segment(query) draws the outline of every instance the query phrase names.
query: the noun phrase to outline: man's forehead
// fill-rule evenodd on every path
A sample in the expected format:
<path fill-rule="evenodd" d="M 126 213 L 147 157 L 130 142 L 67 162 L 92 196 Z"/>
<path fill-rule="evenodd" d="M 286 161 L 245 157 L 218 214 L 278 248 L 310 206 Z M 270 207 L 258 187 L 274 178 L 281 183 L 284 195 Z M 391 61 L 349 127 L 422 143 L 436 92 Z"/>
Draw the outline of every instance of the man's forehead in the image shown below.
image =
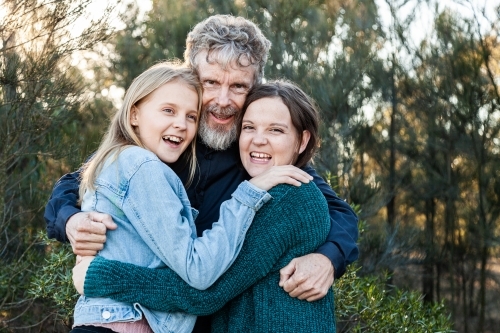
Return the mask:
<path fill-rule="evenodd" d="M 201 79 L 209 77 L 219 78 L 223 76 L 229 75 L 232 80 L 240 80 L 253 82 L 257 70 L 256 66 L 252 65 L 245 66 L 239 65 L 236 60 L 229 62 L 223 62 L 217 61 L 219 57 L 210 57 L 207 62 L 206 51 L 197 55 L 197 71 Z"/>

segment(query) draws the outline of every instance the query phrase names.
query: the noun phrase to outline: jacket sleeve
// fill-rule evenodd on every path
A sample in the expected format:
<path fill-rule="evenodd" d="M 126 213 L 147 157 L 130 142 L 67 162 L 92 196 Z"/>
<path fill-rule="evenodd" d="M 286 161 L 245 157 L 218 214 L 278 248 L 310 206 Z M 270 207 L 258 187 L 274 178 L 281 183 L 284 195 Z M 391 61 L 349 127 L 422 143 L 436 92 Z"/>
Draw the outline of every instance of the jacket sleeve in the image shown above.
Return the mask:
<path fill-rule="evenodd" d="M 67 220 L 75 214 L 81 211 L 77 204 L 79 196 L 78 194 L 80 182 L 80 170 L 71 173 L 67 174 L 62 177 L 56 182 L 49 200 L 45 208 L 44 216 L 47 226 L 47 233 L 49 238 L 54 238 L 62 242 L 68 242 L 65 229 Z"/>
<path fill-rule="evenodd" d="M 172 170 L 159 160 L 142 163 L 134 172 L 129 181 L 129 186 L 124 197 L 122 209 L 137 233 L 160 260 L 170 267 L 190 285 L 199 289 L 206 289 L 220 277 L 234 261 L 242 246 L 246 234 L 256 213 L 271 197 L 267 192 L 251 185 L 248 181 L 242 182 L 233 194 L 231 199 L 226 201 L 221 205 L 219 220 L 213 224 L 212 228 L 204 232 L 202 237 L 196 237 L 194 222 L 184 213 L 186 208 L 179 198 L 177 193 L 184 190 L 182 184 Z"/>
<path fill-rule="evenodd" d="M 354 211 L 347 202 L 339 198 L 335 192 L 331 188 L 316 172 L 309 164 L 302 169 L 315 178 L 313 180 L 325 197 L 328 203 L 331 221 L 331 229 L 326 242 L 317 249 L 315 253 L 320 253 L 328 257 L 331 261 L 335 269 L 335 278 L 340 278 L 345 272 L 347 265 L 358 259 L 359 251 L 356 243 L 358 238 L 358 217 Z"/>
<path fill-rule="evenodd" d="M 279 261 L 284 265 L 296 255 L 307 253 L 323 242 L 328 232 L 328 219 L 325 202 L 320 199 L 303 200 L 303 196 L 287 196 L 290 205 L 276 199 L 272 192 L 273 199 L 260 210 L 248 232 L 240 254 L 230 268 L 207 290 L 198 290 L 189 286 L 169 268 L 159 269 L 150 269 L 105 259 L 98 257 L 93 260 L 86 274 L 84 288 L 85 295 L 89 297 L 108 297 L 119 301 L 132 303 L 136 302 L 153 310 L 171 312 L 180 311 L 198 315 L 207 315 L 215 312 L 224 306 L 228 301 L 237 296 L 269 273 L 280 268 Z M 304 218 L 304 214 L 311 214 L 310 218 Z M 281 260 L 285 254 L 291 256 Z M 317 223 L 321 218 L 325 223 Z"/>

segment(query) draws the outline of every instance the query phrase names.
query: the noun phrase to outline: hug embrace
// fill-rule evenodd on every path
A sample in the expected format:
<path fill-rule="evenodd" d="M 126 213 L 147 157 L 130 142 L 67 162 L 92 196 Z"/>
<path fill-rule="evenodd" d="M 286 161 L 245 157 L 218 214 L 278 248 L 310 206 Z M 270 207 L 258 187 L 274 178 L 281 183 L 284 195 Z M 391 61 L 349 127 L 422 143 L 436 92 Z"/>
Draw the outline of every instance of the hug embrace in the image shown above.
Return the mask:
<path fill-rule="evenodd" d="M 49 236 L 70 242 L 79 258 L 74 270 L 75 286 L 82 295 L 75 306 L 74 332 L 335 332 L 334 301 L 331 285 L 345 270 L 346 265 L 357 259 L 357 217 L 347 203 L 340 199 L 309 164 L 319 143 L 317 110 L 313 101 L 295 84 L 282 80 L 261 83 L 270 43 L 254 24 L 240 17 L 215 15 L 195 26 L 188 36 L 184 65 L 166 62 L 154 65 L 136 78 L 126 92 L 123 104 L 112 120 L 97 152 L 78 172 L 64 176 L 56 185 L 45 214 Z"/>

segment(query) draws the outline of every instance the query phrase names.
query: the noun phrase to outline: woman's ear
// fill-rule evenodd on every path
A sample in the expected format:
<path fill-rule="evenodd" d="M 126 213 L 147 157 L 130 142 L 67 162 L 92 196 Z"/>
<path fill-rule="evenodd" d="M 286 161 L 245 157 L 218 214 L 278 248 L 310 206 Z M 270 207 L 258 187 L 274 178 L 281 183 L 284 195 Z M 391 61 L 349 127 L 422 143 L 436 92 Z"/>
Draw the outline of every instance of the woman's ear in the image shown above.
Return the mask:
<path fill-rule="evenodd" d="M 297 153 L 301 154 L 305 149 L 306 148 L 310 138 L 310 133 L 308 130 L 304 130 L 302 134 L 302 141 L 300 144 L 299 148 L 299 152 Z"/>
<path fill-rule="evenodd" d="M 130 122 L 132 126 L 138 126 L 138 117 L 137 112 L 138 110 L 136 106 L 135 105 L 131 108 L 130 115 Z"/>

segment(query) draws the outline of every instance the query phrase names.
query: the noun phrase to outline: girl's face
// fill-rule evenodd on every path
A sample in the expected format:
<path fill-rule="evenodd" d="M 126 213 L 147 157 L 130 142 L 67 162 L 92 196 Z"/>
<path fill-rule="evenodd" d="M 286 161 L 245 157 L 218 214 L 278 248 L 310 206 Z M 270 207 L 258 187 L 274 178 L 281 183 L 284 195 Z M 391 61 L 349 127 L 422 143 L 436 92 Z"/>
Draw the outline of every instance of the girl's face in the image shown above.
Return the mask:
<path fill-rule="evenodd" d="M 144 146 L 158 156 L 164 163 L 172 163 L 177 161 L 179 157 L 189 145 L 195 136 L 197 128 L 198 110 L 198 95 L 194 89 L 181 81 L 175 80 L 165 84 L 154 91 L 135 107 L 131 109 L 131 123 Z"/>
<path fill-rule="evenodd" d="M 299 154 L 303 152 L 309 140 L 310 135 L 308 131 L 304 131 L 302 137 L 302 141 L 299 143 L 297 130 L 293 125 L 288 107 L 277 97 L 267 97 L 252 102 L 248 107 L 243 117 L 241 134 L 239 139 L 240 157 L 244 167 L 251 177 L 255 177 L 273 166 L 286 165 L 293 164 Z"/>

